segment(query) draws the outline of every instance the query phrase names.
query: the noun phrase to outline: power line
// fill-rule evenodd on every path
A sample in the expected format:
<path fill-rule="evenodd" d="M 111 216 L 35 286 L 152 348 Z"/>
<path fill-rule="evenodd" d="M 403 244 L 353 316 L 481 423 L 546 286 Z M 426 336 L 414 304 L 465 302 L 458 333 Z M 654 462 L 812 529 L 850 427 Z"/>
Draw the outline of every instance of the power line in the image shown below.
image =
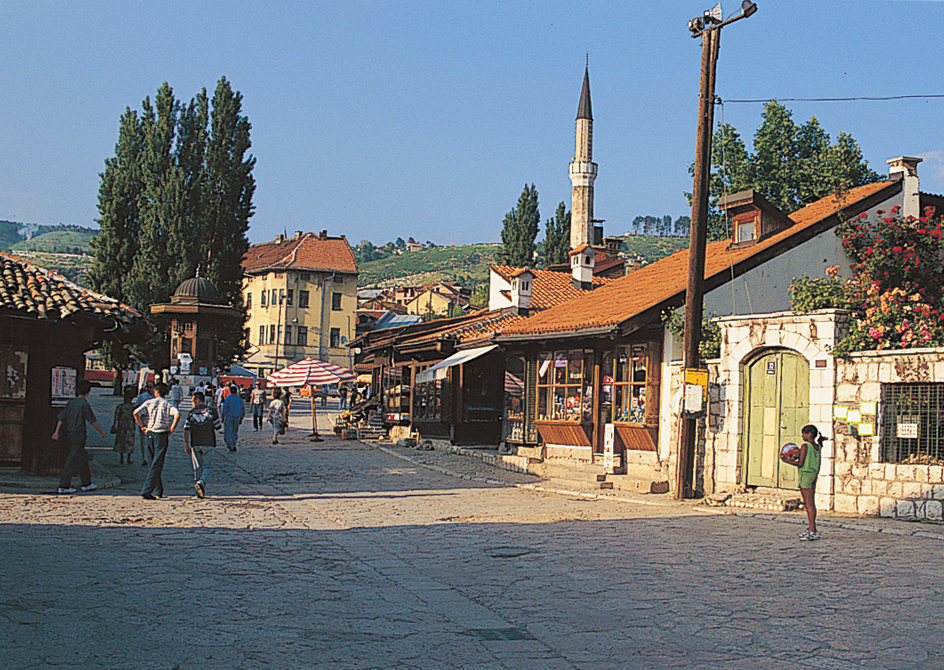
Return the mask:
<path fill-rule="evenodd" d="M 860 97 L 830 98 L 778 98 L 756 99 L 731 99 L 721 100 L 721 103 L 766 103 L 772 100 L 779 102 L 795 101 L 814 102 L 855 101 L 883 101 L 909 99 L 919 99 L 944 98 L 944 94 L 931 94 L 929 95 L 908 95 L 873 97 L 868 97 L 864 96 Z"/>

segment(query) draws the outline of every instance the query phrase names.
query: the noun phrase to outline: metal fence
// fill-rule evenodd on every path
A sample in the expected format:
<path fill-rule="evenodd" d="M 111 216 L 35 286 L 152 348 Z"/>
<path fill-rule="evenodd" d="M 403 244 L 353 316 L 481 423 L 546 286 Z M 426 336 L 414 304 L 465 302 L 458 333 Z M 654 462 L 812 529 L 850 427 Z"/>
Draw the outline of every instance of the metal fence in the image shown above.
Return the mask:
<path fill-rule="evenodd" d="M 944 463 L 944 383 L 918 383 L 914 384 L 883 384 L 882 389 L 882 408 L 881 453 L 883 462 L 894 463 Z"/>

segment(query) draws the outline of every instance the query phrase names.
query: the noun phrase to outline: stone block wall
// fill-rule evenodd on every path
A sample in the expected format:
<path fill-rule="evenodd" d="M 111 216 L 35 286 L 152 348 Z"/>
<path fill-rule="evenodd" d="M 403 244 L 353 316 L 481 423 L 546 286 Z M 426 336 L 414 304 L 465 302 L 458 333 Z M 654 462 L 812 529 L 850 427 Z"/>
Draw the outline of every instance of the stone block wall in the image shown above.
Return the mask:
<path fill-rule="evenodd" d="M 876 402 L 875 436 L 860 437 L 855 428 L 840 420 L 834 421 L 836 459 L 834 507 L 837 512 L 916 520 L 943 521 L 942 512 L 944 505 L 944 466 L 882 463 L 880 438 L 882 425 L 881 386 L 890 383 L 944 383 L 944 349 L 917 349 L 908 351 L 880 352 L 859 352 L 837 362 L 836 405 L 857 408 L 864 402 Z"/>

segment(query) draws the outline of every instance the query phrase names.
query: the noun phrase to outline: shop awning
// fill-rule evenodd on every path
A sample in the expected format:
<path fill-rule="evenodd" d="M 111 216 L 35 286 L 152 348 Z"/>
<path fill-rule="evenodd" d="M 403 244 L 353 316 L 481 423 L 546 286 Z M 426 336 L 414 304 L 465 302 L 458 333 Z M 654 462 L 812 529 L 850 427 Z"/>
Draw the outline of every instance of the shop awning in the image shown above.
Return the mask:
<path fill-rule="evenodd" d="M 423 383 L 445 378 L 448 369 L 454 366 L 464 364 L 496 349 L 498 345 L 488 345 L 488 346 L 465 350 L 458 352 L 418 374 L 415 379 L 415 383 Z"/>

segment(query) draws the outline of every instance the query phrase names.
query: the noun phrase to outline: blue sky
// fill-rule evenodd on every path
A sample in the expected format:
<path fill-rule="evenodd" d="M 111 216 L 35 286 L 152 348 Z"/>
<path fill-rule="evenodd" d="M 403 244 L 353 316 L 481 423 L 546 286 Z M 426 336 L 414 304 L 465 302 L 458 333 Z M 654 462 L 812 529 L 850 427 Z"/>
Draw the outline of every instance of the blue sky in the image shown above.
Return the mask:
<path fill-rule="evenodd" d="M 574 121 L 588 51 L 594 120 L 594 159 L 599 165 L 594 212 L 610 235 L 626 232 L 635 215 L 690 215 L 682 193 L 692 188 L 687 169 L 694 155 L 700 46 L 688 33 L 686 22 L 711 7 L 713 0 L 658 2 L 473 1 L 425 2 L 212 2 L 0 0 L 0 220 L 95 225 L 99 174 L 117 139 L 118 121 L 126 106 L 135 109 L 166 80 L 185 101 L 225 75 L 244 96 L 244 112 L 251 120 L 257 184 L 250 242 L 263 242 L 284 231 L 321 231 L 378 244 L 400 237 L 447 244 L 500 241 L 501 222 L 527 183 L 537 185 L 544 220 L 570 195 L 568 164 L 574 151 Z M 723 100 L 941 95 L 944 42 L 939 35 L 944 3 L 933 1 L 758 0 L 758 13 L 723 30 L 716 91 Z M 944 97 L 878 102 L 785 102 L 799 124 L 815 115 L 832 138 L 844 130 L 857 139 L 872 169 L 887 174 L 886 159 L 905 154 L 925 158 L 919 169 L 922 191 L 944 194 Z M 726 103 L 715 118 L 735 125 L 750 145 L 764 105 Z M 724 15 L 732 15 L 741 3 L 727 0 Z"/>

